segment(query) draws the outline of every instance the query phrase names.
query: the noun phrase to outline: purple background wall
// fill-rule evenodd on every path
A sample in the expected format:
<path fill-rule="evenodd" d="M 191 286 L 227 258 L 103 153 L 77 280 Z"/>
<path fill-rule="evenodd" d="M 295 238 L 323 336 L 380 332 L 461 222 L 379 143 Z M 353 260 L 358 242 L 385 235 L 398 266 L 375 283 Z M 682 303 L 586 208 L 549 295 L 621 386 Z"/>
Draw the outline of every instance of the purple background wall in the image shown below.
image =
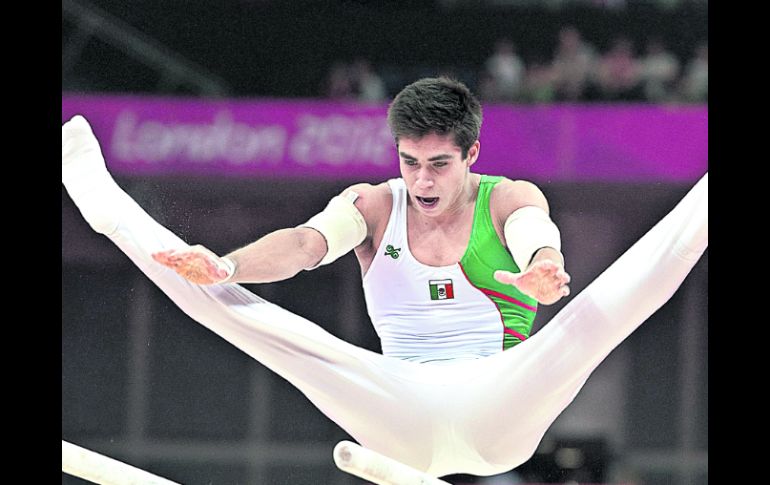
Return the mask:
<path fill-rule="evenodd" d="M 398 175 L 396 155 L 385 118 L 387 106 L 319 101 L 249 100 L 203 101 L 196 99 L 119 96 L 64 96 L 62 100 L 62 121 L 78 113 L 87 116 L 99 138 L 111 169 L 117 174 L 180 174 L 256 176 L 260 177 L 346 179 L 377 181 Z M 687 182 L 695 180 L 708 169 L 708 108 L 701 105 L 664 105 L 623 105 L 485 106 L 481 140 L 481 155 L 475 170 L 482 173 L 500 174 L 537 181 L 608 181 L 628 182 L 657 181 Z"/>

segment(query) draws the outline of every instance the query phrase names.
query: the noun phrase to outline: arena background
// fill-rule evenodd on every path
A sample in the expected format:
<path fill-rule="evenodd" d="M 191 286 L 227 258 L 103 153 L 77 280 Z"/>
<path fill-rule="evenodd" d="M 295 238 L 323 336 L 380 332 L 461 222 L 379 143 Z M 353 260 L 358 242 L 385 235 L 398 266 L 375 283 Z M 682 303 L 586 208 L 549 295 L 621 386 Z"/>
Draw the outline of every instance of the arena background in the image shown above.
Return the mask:
<path fill-rule="evenodd" d="M 648 38 L 661 37 L 684 66 L 708 37 L 708 3 L 685 1 L 462 1 L 409 2 L 329 1 L 84 1 L 62 0 L 62 119 L 83 111 L 111 149 L 106 154 L 119 182 L 147 211 L 190 243 L 201 243 L 220 253 L 232 250 L 274 229 L 299 224 L 323 207 L 329 198 L 353 181 L 376 182 L 397 174 L 395 164 L 368 163 L 361 151 L 332 163 L 287 160 L 228 163 L 224 156 L 190 160 L 179 154 L 150 162 L 133 152 L 121 158 L 113 125 L 125 109 L 150 121 L 194 123 L 228 109 L 237 123 L 248 123 L 250 114 L 272 121 L 277 106 L 297 116 L 382 117 L 388 99 L 406 84 L 423 76 L 450 72 L 476 90 L 483 90 L 485 62 L 499 38 L 509 37 L 527 68 L 550 61 L 562 27 L 573 24 L 601 55 L 619 35 L 628 37 L 640 58 Z M 185 484 L 351 484 L 363 482 L 337 470 L 330 457 L 334 444 L 348 437 L 286 382 L 183 314 L 104 238 L 91 232 L 62 188 L 62 438 Z M 561 233 L 575 295 L 669 210 L 707 168 L 707 99 L 677 96 L 655 101 L 636 95 L 620 99 L 594 94 L 572 99 L 485 99 L 488 126 L 510 119 L 543 123 L 517 128 L 536 140 L 553 140 L 554 152 L 530 146 L 533 159 L 557 164 L 535 167 L 522 163 L 517 137 L 509 159 L 489 159 L 487 167 L 513 178 L 525 175 L 544 190 Z M 700 485 L 708 482 L 708 251 L 673 298 L 609 356 L 549 431 L 533 459 L 509 475 L 491 478 L 449 477 L 451 483 L 622 483 L 640 485 Z M 375 351 L 380 346 L 366 314 L 356 259 L 350 254 L 337 263 L 280 283 L 248 286 L 263 297 L 311 319 L 339 337 Z M 386 97 L 380 101 L 360 100 L 356 91 L 332 98 L 325 85 L 333 65 L 363 60 L 380 76 Z M 638 145 L 624 151 L 623 142 L 636 125 L 671 123 L 634 138 Z M 534 326 L 537 330 L 564 305 L 541 308 Z M 615 122 L 593 128 L 579 124 L 597 114 Z M 488 145 L 507 150 L 502 141 L 490 138 Z M 484 173 L 485 144 L 476 170 Z M 511 410 L 511 415 L 524 420 L 528 410 Z M 62 483 L 85 483 L 63 473 Z"/>

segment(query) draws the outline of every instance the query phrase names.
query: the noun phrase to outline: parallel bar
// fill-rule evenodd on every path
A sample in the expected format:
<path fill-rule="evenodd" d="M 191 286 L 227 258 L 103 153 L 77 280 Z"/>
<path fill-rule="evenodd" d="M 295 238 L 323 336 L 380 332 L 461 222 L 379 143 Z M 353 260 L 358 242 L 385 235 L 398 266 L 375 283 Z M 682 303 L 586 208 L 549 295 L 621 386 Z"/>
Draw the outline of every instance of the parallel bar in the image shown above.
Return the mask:
<path fill-rule="evenodd" d="M 318 466 L 329 462 L 328 443 L 324 442 L 311 444 L 295 443 L 284 443 L 265 441 L 264 437 L 260 440 L 252 438 L 244 442 L 235 440 L 221 441 L 209 441 L 184 439 L 169 441 L 149 438 L 145 436 L 142 442 L 136 443 L 125 440 L 112 442 L 107 439 L 90 439 L 82 443 L 86 446 L 101 450 L 107 454 L 131 455 L 132 459 L 143 460 L 198 462 L 215 462 L 228 465 L 248 463 L 252 464 Z M 132 451 L 132 445 L 139 448 Z"/>
<path fill-rule="evenodd" d="M 335 446 L 333 454 L 335 463 L 340 470 L 370 481 L 378 485 L 450 485 L 449 483 L 414 469 L 399 462 L 349 441 L 341 441 Z"/>
<path fill-rule="evenodd" d="M 152 485 L 180 485 L 177 483 L 157 476 L 143 470 L 62 440 L 62 472 L 102 485 L 137 485 L 141 484 Z"/>

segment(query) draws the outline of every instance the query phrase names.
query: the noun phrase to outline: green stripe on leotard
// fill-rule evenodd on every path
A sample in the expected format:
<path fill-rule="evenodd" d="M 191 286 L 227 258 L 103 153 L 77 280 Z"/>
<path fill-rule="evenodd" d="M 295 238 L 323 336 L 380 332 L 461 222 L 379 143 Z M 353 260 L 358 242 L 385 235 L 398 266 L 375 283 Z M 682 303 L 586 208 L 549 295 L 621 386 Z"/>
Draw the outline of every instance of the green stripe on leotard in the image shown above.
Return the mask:
<path fill-rule="evenodd" d="M 494 279 L 493 275 L 496 270 L 505 270 L 515 273 L 521 272 L 509 252 L 501 242 L 493 225 L 489 207 L 490 196 L 495 185 L 506 177 L 482 175 L 476 203 L 470 242 L 460 262 L 461 267 L 469 281 L 495 303 L 501 314 L 504 327 L 504 334 L 502 346 L 504 350 L 514 346 L 529 337 L 537 309 L 537 301 L 510 285 L 500 283 Z"/>

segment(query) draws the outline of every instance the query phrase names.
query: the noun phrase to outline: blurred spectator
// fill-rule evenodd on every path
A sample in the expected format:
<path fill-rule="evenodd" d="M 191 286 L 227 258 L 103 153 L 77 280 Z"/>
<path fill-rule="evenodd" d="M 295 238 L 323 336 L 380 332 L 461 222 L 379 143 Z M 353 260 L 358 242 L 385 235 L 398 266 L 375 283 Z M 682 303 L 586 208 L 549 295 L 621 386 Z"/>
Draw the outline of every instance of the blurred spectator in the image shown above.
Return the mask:
<path fill-rule="evenodd" d="M 352 67 L 352 74 L 356 96 L 359 101 L 370 102 L 375 102 L 385 100 L 387 94 L 384 82 L 378 74 L 373 69 L 370 62 L 362 58 L 358 58 L 354 63 Z"/>
<path fill-rule="evenodd" d="M 686 67 L 681 81 L 680 90 L 682 98 L 686 101 L 695 102 L 700 102 L 707 101 L 708 97 L 708 47 L 707 43 L 703 42 L 696 47 L 695 55 L 688 63 Z"/>
<path fill-rule="evenodd" d="M 574 26 L 566 26 L 560 30 L 558 44 L 552 62 L 553 77 L 555 100 L 562 101 L 575 101 L 583 99 L 595 61 L 596 56 L 594 48 L 583 40 L 579 31 Z"/>
<path fill-rule="evenodd" d="M 534 103 L 547 103 L 553 101 L 555 97 L 554 82 L 554 72 L 548 63 L 538 60 L 532 62 L 526 73 L 523 97 L 526 101 Z"/>
<path fill-rule="evenodd" d="M 332 65 L 322 86 L 322 92 L 325 97 L 338 100 L 355 98 L 354 85 L 349 66 L 345 63 L 341 61 L 335 61 Z"/>
<path fill-rule="evenodd" d="M 600 59 L 597 65 L 594 78 L 600 99 L 610 101 L 633 101 L 643 99 L 641 80 L 640 62 L 635 58 L 631 41 L 624 37 L 618 37 L 613 41 L 610 49 Z"/>
<path fill-rule="evenodd" d="M 486 99 L 494 101 L 512 101 L 520 97 L 525 74 L 525 66 L 516 52 L 515 46 L 511 40 L 506 38 L 501 38 L 496 41 L 493 54 L 485 61 L 485 70 L 488 75 L 485 79 L 486 87 Z"/>
<path fill-rule="evenodd" d="M 641 79 L 645 99 L 652 102 L 664 102 L 672 99 L 680 71 L 680 63 L 677 57 L 667 50 L 661 39 L 652 37 L 647 44 L 645 57 L 641 60 Z"/>

